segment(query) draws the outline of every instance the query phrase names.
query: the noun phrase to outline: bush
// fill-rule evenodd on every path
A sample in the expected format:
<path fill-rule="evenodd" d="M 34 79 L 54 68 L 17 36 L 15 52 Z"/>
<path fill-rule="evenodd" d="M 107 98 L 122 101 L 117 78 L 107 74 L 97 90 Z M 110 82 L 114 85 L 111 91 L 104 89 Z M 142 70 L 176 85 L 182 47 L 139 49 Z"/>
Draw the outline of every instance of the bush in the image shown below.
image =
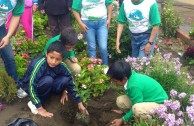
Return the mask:
<path fill-rule="evenodd" d="M 15 83 L 13 79 L 9 76 L 8 75 L 5 71 L 0 71 L 0 101 L 2 101 L 8 103 L 12 102 L 16 97 L 16 92 L 17 88 Z"/>
<path fill-rule="evenodd" d="M 110 84 L 109 79 L 104 72 L 104 70 L 106 66 L 102 65 L 99 65 L 103 62 L 102 61 L 101 59 L 88 58 L 84 57 L 79 63 L 82 69 L 81 73 L 75 76 L 75 89 L 78 93 L 78 94 L 81 98 L 83 102 L 87 104 L 88 100 L 92 97 L 95 97 L 102 96 L 104 92 L 108 89 Z"/>
<path fill-rule="evenodd" d="M 164 36 L 165 37 L 169 38 L 171 37 L 175 37 L 177 28 L 179 28 L 180 24 L 181 26 L 182 20 L 178 14 L 177 14 L 173 8 L 173 0 L 165 0 L 163 3 L 164 6 L 161 13 L 161 26 Z"/>
<path fill-rule="evenodd" d="M 192 41 L 194 38 L 194 24 L 192 24 L 192 28 L 189 32 L 189 36 Z"/>

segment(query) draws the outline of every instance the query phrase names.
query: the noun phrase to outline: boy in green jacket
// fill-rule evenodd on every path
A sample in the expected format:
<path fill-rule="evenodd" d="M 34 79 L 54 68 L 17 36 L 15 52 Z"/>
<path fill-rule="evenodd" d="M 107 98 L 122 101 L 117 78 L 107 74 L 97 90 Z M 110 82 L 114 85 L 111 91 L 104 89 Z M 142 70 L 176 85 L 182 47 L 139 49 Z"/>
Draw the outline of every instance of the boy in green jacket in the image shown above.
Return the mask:
<path fill-rule="evenodd" d="M 44 50 L 43 54 L 46 54 L 46 52 L 51 43 L 56 42 L 54 41 L 60 40 L 64 46 L 65 48 L 66 53 L 64 59 L 64 61 L 68 68 L 69 68 L 73 75 L 78 74 L 81 72 L 81 67 L 76 63 L 78 62 L 73 49 L 75 46 L 78 40 L 77 38 L 77 34 L 75 30 L 71 27 L 67 27 L 69 28 L 65 28 L 62 32 L 62 33 L 52 38 L 47 42 L 45 47 Z"/>
<path fill-rule="evenodd" d="M 111 65 L 108 70 L 107 74 L 111 79 L 112 82 L 119 86 L 123 86 L 125 90 L 125 95 L 119 96 L 116 101 L 117 106 L 121 109 L 121 111 L 126 113 L 122 118 L 118 119 L 114 119 L 111 123 L 115 126 L 121 126 L 124 121 L 128 121 L 132 115 L 133 114 L 136 118 L 140 117 L 144 119 L 147 119 L 151 110 L 158 108 L 162 106 L 165 100 L 168 100 L 168 97 L 166 93 L 162 87 L 157 81 L 152 78 L 142 74 L 137 73 L 134 71 L 132 71 L 130 65 L 124 61 L 117 61 Z M 119 110 L 115 110 L 116 112 L 120 112 Z"/>

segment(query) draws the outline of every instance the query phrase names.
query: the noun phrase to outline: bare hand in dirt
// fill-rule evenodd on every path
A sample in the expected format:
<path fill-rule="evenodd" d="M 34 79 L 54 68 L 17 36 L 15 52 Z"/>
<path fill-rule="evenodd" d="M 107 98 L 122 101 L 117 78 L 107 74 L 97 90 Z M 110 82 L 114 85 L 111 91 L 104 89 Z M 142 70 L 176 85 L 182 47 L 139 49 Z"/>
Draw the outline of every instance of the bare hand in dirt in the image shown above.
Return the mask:
<path fill-rule="evenodd" d="M 114 119 L 111 123 L 111 125 L 109 126 L 121 126 L 123 123 L 122 119 Z"/>
<path fill-rule="evenodd" d="M 81 25 L 80 25 L 83 32 L 86 33 L 88 28 L 83 22 Z"/>
<path fill-rule="evenodd" d="M 1 49 L 7 46 L 9 42 L 9 38 L 10 37 L 6 36 L 1 40 L 0 45 L 0 49 Z"/>
<path fill-rule="evenodd" d="M 82 113 L 86 115 L 90 115 L 89 114 L 87 110 L 83 105 L 81 101 L 79 104 L 78 102 L 78 108 L 81 112 Z"/>
<path fill-rule="evenodd" d="M 53 115 L 53 113 L 47 112 L 46 109 L 43 108 L 43 107 L 39 107 L 41 108 L 38 108 L 38 114 L 44 117 L 50 117 L 50 119 Z"/>
<path fill-rule="evenodd" d="M 61 100 L 60 98 L 60 103 L 64 105 L 65 101 L 68 101 L 68 98 L 67 91 L 65 90 L 62 95 Z"/>
<path fill-rule="evenodd" d="M 145 54 L 147 57 L 150 53 L 151 49 L 151 46 L 148 42 L 148 44 L 146 44 L 144 48 Z"/>
<path fill-rule="evenodd" d="M 71 60 L 74 64 L 75 63 L 78 61 L 77 58 L 73 57 L 75 58 L 71 58 Z"/>
<path fill-rule="evenodd" d="M 117 53 L 121 53 L 120 49 L 119 45 L 120 47 L 120 42 L 118 40 L 116 43 L 116 49 Z"/>

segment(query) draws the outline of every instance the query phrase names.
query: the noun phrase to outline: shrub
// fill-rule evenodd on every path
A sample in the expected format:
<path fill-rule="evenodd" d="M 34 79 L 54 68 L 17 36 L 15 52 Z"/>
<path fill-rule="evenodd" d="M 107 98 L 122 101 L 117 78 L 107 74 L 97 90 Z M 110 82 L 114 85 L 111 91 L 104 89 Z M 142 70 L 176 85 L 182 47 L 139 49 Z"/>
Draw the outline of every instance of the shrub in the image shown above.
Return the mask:
<path fill-rule="evenodd" d="M 165 37 L 169 38 L 170 37 L 175 37 L 177 28 L 179 28 L 180 24 L 181 26 L 182 20 L 175 10 L 173 8 L 173 0 L 165 0 L 163 3 L 164 6 L 161 13 L 161 26 L 164 36 Z"/>
<path fill-rule="evenodd" d="M 107 67 L 103 65 L 101 65 L 102 60 L 100 59 L 88 58 L 84 57 L 79 63 L 82 69 L 81 73 L 75 76 L 75 89 L 78 93 L 78 94 L 81 98 L 83 102 L 87 104 L 88 100 L 92 97 L 95 97 L 102 96 L 105 91 L 109 88 L 109 83 L 110 85 L 109 79 L 104 72 L 104 69 Z"/>
<path fill-rule="evenodd" d="M 20 55 L 16 54 L 18 55 L 15 55 L 15 58 L 14 56 L 17 68 L 17 73 L 19 77 L 22 77 L 24 74 L 27 68 L 27 63 L 28 63 L 27 59 L 26 59 Z"/>
<path fill-rule="evenodd" d="M 8 75 L 5 71 L 0 71 L 0 101 L 5 101 L 3 102 L 9 103 L 13 101 L 16 97 L 16 85 L 13 79 L 9 76 Z"/>
<path fill-rule="evenodd" d="M 194 24 L 192 24 L 192 27 L 190 31 L 189 32 L 189 36 L 192 41 L 194 38 Z"/>

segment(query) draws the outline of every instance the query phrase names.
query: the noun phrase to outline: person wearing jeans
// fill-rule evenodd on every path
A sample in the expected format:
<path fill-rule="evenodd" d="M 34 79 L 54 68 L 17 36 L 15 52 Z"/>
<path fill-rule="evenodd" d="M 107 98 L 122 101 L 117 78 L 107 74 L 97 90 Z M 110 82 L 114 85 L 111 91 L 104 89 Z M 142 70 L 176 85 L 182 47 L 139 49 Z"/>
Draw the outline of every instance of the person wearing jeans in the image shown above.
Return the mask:
<path fill-rule="evenodd" d="M 11 37 L 15 31 L 19 23 L 20 17 L 24 11 L 24 0 L 7 0 L 3 2 L 0 4 L 4 5 L 4 9 L 1 9 L 0 14 L 0 55 L 2 58 L 4 62 L 6 70 L 9 76 L 10 76 L 14 79 L 17 84 L 18 80 L 18 76 L 17 73 L 16 66 L 13 53 L 12 48 L 9 42 Z M 8 16 L 12 11 L 12 13 L 13 15 L 11 19 L 10 26 L 8 32 L 6 30 L 5 25 L 4 23 Z"/>
<path fill-rule="evenodd" d="M 72 10 L 74 15 L 77 21 L 85 34 L 88 47 L 88 51 L 90 59 L 91 58 L 96 58 L 96 40 L 97 40 L 99 48 L 101 59 L 102 57 L 102 64 L 107 65 L 108 65 L 108 52 L 107 48 L 108 30 L 108 26 L 109 28 L 112 12 L 112 0 L 100 0 L 96 1 L 88 0 L 75 0 L 73 1 Z"/>

